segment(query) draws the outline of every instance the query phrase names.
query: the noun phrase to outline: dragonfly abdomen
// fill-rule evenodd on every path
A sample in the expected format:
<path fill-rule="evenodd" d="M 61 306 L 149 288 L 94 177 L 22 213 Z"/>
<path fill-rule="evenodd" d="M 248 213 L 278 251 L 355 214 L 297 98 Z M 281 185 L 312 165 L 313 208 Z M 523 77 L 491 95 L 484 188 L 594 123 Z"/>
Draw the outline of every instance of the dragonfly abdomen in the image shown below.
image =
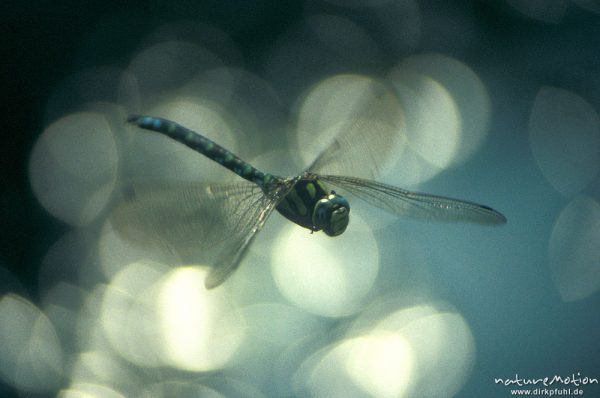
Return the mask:
<path fill-rule="evenodd" d="M 269 185 L 275 178 L 273 175 L 262 172 L 240 158 L 231 152 L 209 139 L 199 134 L 176 123 L 166 119 L 155 117 L 132 115 L 128 117 L 127 121 L 145 129 L 157 132 L 165 135 L 191 148 L 232 171 L 236 174 L 245 179 L 255 183 L 262 187 Z"/>

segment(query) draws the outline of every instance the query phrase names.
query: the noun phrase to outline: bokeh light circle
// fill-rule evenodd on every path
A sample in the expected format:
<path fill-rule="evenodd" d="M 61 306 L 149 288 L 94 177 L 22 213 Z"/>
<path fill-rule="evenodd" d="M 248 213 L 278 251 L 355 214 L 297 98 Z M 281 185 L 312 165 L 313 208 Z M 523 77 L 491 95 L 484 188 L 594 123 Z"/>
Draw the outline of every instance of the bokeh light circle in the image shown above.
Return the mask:
<path fill-rule="evenodd" d="M 394 81 L 405 73 L 410 77 L 411 73 L 419 73 L 432 79 L 443 87 L 454 102 L 459 119 L 459 126 L 460 132 L 457 149 L 452 165 L 460 164 L 470 158 L 482 145 L 487 135 L 491 116 L 491 103 L 488 91 L 479 76 L 463 62 L 445 55 L 432 53 L 410 56 L 393 69 L 389 76 Z M 438 109 L 431 108 L 432 112 L 444 112 L 444 108 Z"/>
<path fill-rule="evenodd" d="M 142 367 L 154 367 L 166 365 L 190 371 L 208 371 L 223 367 L 242 342 L 245 328 L 243 320 L 225 289 L 205 290 L 204 280 L 208 271 L 207 267 L 181 267 L 170 270 L 164 265 L 146 262 L 137 262 L 126 267 L 116 275 L 105 291 L 102 304 L 101 320 L 104 331 L 114 349 L 125 359 Z"/>
<path fill-rule="evenodd" d="M 289 224 L 280 234 L 275 243 L 271 259 L 273 276 L 280 291 L 288 300 L 310 312 L 320 315 L 334 317 L 346 316 L 360 310 L 373 285 L 379 269 L 379 254 L 377 244 L 367 224 L 359 216 L 351 215 L 351 221 L 347 230 L 340 236 L 332 238 L 320 233 L 311 234 L 308 230 Z"/>
<path fill-rule="evenodd" d="M 380 81 L 366 76 L 348 74 L 334 76 L 323 80 L 316 84 L 305 94 L 299 107 L 298 121 L 295 140 L 297 144 L 296 151 L 301 155 L 304 167 L 308 167 L 325 150 L 329 151 L 324 161 L 316 164 L 316 172 L 323 174 L 339 174 L 367 178 L 376 178 L 387 171 L 402 155 L 404 120 L 404 114 L 396 96 L 390 88 Z"/>
<path fill-rule="evenodd" d="M 394 169 L 394 175 L 385 177 L 387 182 L 402 185 L 414 185 L 419 184 L 433 177 L 448 167 L 453 167 L 466 161 L 481 147 L 488 130 L 491 106 L 487 90 L 477 75 L 465 64 L 448 56 L 437 54 L 423 54 L 408 58 L 392 69 L 388 75 L 406 115 L 405 124 L 405 133 L 409 148 L 403 154 Z"/>
<path fill-rule="evenodd" d="M 90 383 L 77 383 L 64 390 L 59 391 L 57 397 L 60 398 L 127 398 L 117 391 L 109 387 L 103 385 Z"/>
<path fill-rule="evenodd" d="M 139 261 L 126 266 L 113 277 L 110 284 L 104 287 L 102 294 L 99 323 L 105 336 L 114 350 L 123 358 L 132 363 L 144 367 L 155 367 L 163 365 L 161 332 L 156 328 L 155 299 L 159 282 L 168 271 L 168 267 L 163 264 L 146 261 Z"/>
<path fill-rule="evenodd" d="M 246 326 L 244 320 L 224 288 L 207 291 L 203 284 L 208 272 L 207 267 L 183 267 L 175 270 L 166 277 L 160 289 L 157 304 L 158 320 L 163 338 L 164 352 L 170 365 L 182 369 L 193 371 L 207 371 L 222 368 L 229 360 L 243 341 Z"/>
<path fill-rule="evenodd" d="M 47 211 L 57 218 L 71 225 L 80 226 L 89 224 L 100 214 L 107 204 L 115 188 L 119 163 L 119 151 L 110 125 L 104 115 L 97 113 L 83 112 L 70 115 L 58 120 L 49 126 L 35 143 L 29 163 L 29 177 L 34 194 Z"/>
<path fill-rule="evenodd" d="M 586 298 L 600 290 L 600 204 L 588 196 L 578 196 L 568 203 L 560 213 L 552 230 L 549 245 L 550 270 L 555 285 L 562 299 L 567 302 L 579 300 Z"/>
<path fill-rule="evenodd" d="M 20 390 L 39 393 L 55 391 L 60 385 L 63 377 L 63 352 L 60 342 L 53 325 L 42 311 L 23 297 L 13 294 L 8 294 L 0 298 L 0 362 L 0 374 L 4 380 Z"/>
<path fill-rule="evenodd" d="M 139 52 L 132 60 L 123 79 L 121 87 L 121 102 L 125 103 L 131 109 L 143 109 L 153 105 L 159 96 L 163 96 L 167 93 L 183 86 L 199 74 L 211 69 L 223 66 L 222 61 L 214 54 L 202 46 L 191 42 L 176 40 L 170 40 L 157 43 Z"/>
<path fill-rule="evenodd" d="M 409 345 L 414 355 L 413 371 L 414 371 L 412 391 L 408 396 L 418 395 L 424 397 L 454 396 L 465 384 L 472 370 L 475 356 L 475 345 L 473 336 L 467 323 L 460 314 L 453 312 L 443 312 L 428 306 L 415 306 L 392 314 L 380 322 L 375 329 L 381 331 L 398 331 Z"/>
<path fill-rule="evenodd" d="M 579 96 L 569 91 L 553 87 L 542 87 L 536 96 L 529 119 L 529 132 L 532 151 L 535 159 L 544 176 L 554 188 L 565 196 L 569 196 L 579 192 L 591 183 L 600 171 L 600 118 L 592 106 Z"/>
<path fill-rule="evenodd" d="M 445 311 L 428 304 L 419 304 L 409 307 L 399 308 L 379 315 L 379 319 L 371 317 L 371 322 L 361 330 L 352 328 L 348 337 L 314 352 L 299 367 L 292 378 L 296 394 L 320 397 L 338 396 L 425 397 L 454 396 L 464 386 L 472 370 L 474 359 L 474 340 L 469 327 L 461 315 L 452 311 Z"/>

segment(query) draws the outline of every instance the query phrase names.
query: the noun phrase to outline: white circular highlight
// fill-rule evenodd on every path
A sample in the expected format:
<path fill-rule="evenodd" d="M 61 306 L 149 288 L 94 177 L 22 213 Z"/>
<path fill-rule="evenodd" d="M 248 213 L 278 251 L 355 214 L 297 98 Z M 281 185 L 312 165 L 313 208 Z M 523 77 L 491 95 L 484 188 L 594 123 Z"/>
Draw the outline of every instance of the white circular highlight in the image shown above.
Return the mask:
<path fill-rule="evenodd" d="M 130 109 L 142 109 L 150 106 L 158 97 L 183 86 L 201 73 L 223 65 L 221 60 L 210 51 L 193 43 L 182 41 L 171 40 L 158 43 L 139 52 L 132 60 L 127 71 L 127 78 L 123 83 L 121 91 L 123 97 L 122 101 L 128 104 Z"/>
<path fill-rule="evenodd" d="M 103 292 L 100 313 L 99 323 L 112 348 L 123 358 L 141 367 L 154 367 L 163 365 L 164 359 L 162 352 L 163 344 L 160 331 L 157 327 L 156 304 L 157 286 L 169 269 L 165 265 L 148 262 L 137 262 L 125 266 L 121 271 L 117 273 Z"/>
<path fill-rule="evenodd" d="M 164 351 L 169 365 L 191 371 L 206 371 L 218 369 L 224 366 L 242 343 L 245 333 L 245 323 L 224 288 L 205 290 L 204 283 L 208 270 L 200 267 L 182 267 L 171 272 L 164 281 L 160 289 L 157 302 L 158 319 L 163 339 Z"/>
<path fill-rule="evenodd" d="M 410 100 L 417 101 L 411 107 L 407 106 L 407 138 L 410 146 L 426 160 L 436 167 L 443 168 L 451 164 L 457 151 L 460 138 L 460 119 L 456 105 L 451 95 L 444 87 L 434 80 L 424 75 L 415 74 L 404 82 L 405 86 L 396 82 L 397 92 L 404 106 Z M 416 113 L 410 113 L 413 109 Z"/>
<path fill-rule="evenodd" d="M 46 210 L 55 217 L 71 225 L 80 226 L 86 225 L 93 221 L 106 206 L 115 187 L 119 162 L 119 155 L 116 142 L 108 122 L 103 114 L 84 112 L 69 115 L 55 122 L 48 127 L 35 143 L 29 163 L 29 177 L 34 194 Z"/>
<path fill-rule="evenodd" d="M 12 294 L 6 294 L 0 300 L 0 360 L 0 373 L 5 380 L 19 390 L 38 393 L 51 392 L 60 386 L 63 373 L 63 354 L 59 339 L 53 326 L 46 316 L 34 305 L 23 297 Z"/>
<path fill-rule="evenodd" d="M 403 396 L 410 385 L 413 368 L 413 354 L 411 346 L 400 334 L 383 332 L 378 332 L 350 340 L 349 354 L 346 363 L 346 370 L 358 386 L 366 392 L 373 396 L 386 398 Z"/>
<path fill-rule="evenodd" d="M 542 87 L 538 93 L 534 102 L 529 121 L 529 128 L 530 140 L 533 154 L 543 175 L 556 190 L 566 196 L 570 196 L 581 191 L 591 183 L 600 171 L 600 118 L 591 105 L 575 94 L 563 89 L 551 87 Z"/>
<path fill-rule="evenodd" d="M 300 107 L 296 137 L 299 152 L 305 167 L 309 166 L 323 151 L 327 151 L 327 156 L 316 164 L 316 172 L 323 174 L 339 174 L 367 178 L 375 178 L 388 171 L 390 166 L 396 162 L 402 154 L 403 138 L 403 112 L 396 97 L 390 89 L 381 82 L 368 77 L 357 75 L 337 75 L 317 83 L 306 95 Z"/>
<path fill-rule="evenodd" d="M 474 360 L 475 343 L 469 327 L 460 314 L 447 312 L 439 312 L 434 308 L 416 306 L 393 314 L 383 320 L 376 326 L 376 330 L 383 331 L 396 331 L 408 342 L 414 355 L 414 371 L 413 384 L 409 396 L 435 397 L 444 396 L 455 396 L 465 384 L 471 372 Z"/>
<path fill-rule="evenodd" d="M 424 397 L 457 396 L 470 374 L 474 360 L 474 340 L 469 328 L 461 315 L 453 312 L 442 312 L 430 305 L 416 305 L 385 314 L 376 324 L 370 323 L 368 328 L 352 331 L 353 336 L 315 352 L 300 365 L 293 378 L 294 391 L 297 395 L 322 397 L 337 396 Z"/>
<path fill-rule="evenodd" d="M 103 385 L 90 383 L 77 383 L 64 390 L 60 391 L 57 396 L 59 398 L 127 398 L 123 395 L 115 390 Z"/>
<path fill-rule="evenodd" d="M 139 262 L 128 266 L 116 275 L 105 291 L 102 304 L 101 321 L 106 336 L 113 347 L 122 357 L 141 367 L 154 367 L 166 365 L 190 371 L 208 371 L 223 367 L 240 345 L 244 336 L 245 324 L 234 304 L 224 288 L 205 290 L 204 280 L 208 271 L 208 267 L 180 267 L 170 271 L 163 265 Z"/>
<path fill-rule="evenodd" d="M 391 72 L 392 78 L 400 78 L 405 72 L 409 78 L 413 72 L 426 76 L 442 86 L 447 93 L 456 108 L 457 121 L 455 122 L 451 116 L 453 123 L 458 123 L 458 135 L 456 139 L 457 147 L 453 161 L 453 165 L 463 162 L 472 156 L 474 152 L 480 148 L 487 134 L 490 120 L 491 106 L 488 92 L 480 78 L 465 64 L 453 58 L 439 54 L 423 54 L 408 58 Z M 431 108 L 429 112 L 449 112 L 444 108 Z M 426 96 L 431 94 L 424 92 Z"/>
<path fill-rule="evenodd" d="M 130 364 L 121 360 L 109 350 L 99 350 L 95 351 L 87 351 L 79 354 L 71 370 L 71 389 L 77 389 L 77 386 L 96 384 L 106 385 L 116 389 L 127 397 L 139 395 L 140 391 L 145 384 L 143 379 Z"/>
<path fill-rule="evenodd" d="M 402 397 L 410 383 L 413 361 L 411 348 L 401 335 L 397 334 L 381 332 L 376 332 L 362 336 L 344 340 L 332 346 L 324 348 L 311 356 L 302 364 L 296 378 L 304 379 L 298 395 L 307 395 L 317 397 L 350 397 L 375 396 L 384 398 L 393 397 Z"/>
<path fill-rule="evenodd" d="M 332 238 L 322 233 L 311 233 L 307 230 L 289 223 L 281 232 L 275 243 L 272 258 L 272 272 L 278 288 L 289 301 L 310 312 L 324 316 L 337 317 L 350 315 L 361 309 L 365 299 L 372 287 L 379 269 L 379 254 L 376 242 L 369 228 L 361 218 L 351 214 L 351 221 L 347 230 L 340 236 Z"/>
<path fill-rule="evenodd" d="M 555 285 L 563 301 L 569 302 L 583 299 L 597 292 L 600 288 L 600 203 L 586 196 L 578 196 L 569 203 L 561 212 L 556 221 L 550 238 L 549 247 L 550 270 Z"/>

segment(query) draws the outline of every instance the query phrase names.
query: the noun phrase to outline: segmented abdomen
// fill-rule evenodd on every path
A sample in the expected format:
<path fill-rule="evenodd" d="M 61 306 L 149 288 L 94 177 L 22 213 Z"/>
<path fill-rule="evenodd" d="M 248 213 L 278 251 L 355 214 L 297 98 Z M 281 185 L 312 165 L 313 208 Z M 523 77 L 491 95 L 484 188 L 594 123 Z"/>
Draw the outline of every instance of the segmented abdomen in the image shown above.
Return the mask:
<path fill-rule="evenodd" d="M 150 130 L 164 134 L 180 142 L 202 154 L 232 171 L 246 180 L 253 182 L 264 188 L 270 184 L 275 178 L 273 175 L 266 173 L 260 171 L 231 152 L 207 138 L 195 132 L 167 119 L 147 116 L 132 115 L 128 117 L 127 121 L 144 129 Z"/>

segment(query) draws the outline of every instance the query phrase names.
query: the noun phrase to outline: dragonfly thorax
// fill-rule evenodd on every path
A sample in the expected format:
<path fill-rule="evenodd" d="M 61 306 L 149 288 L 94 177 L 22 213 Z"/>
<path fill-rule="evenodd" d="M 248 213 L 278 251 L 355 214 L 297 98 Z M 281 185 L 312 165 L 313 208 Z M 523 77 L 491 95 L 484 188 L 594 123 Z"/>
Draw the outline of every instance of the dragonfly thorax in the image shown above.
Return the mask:
<path fill-rule="evenodd" d="M 313 224 L 318 230 L 322 229 L 328 236 L 338 236 L 344 232 L 349 222 L 349 212 L 350 210 L 348 201 L 342 196 L 333 192 L 325 198 L 320 199 L 315 205 L 313 215 Z"/>
<path fill-rule="evenodd" d="M 293 187 L 286 195 L 277 207 L 278 212 L 288 219 L 299 225 L 309 229 L 314 232 L 322 230 L 329 236 L 337 236 L 344 232 L 349 222 L 349 203 L 344 197 L 328 189 L 329 188 L 314 175 L 306 174 L 296 180 Z"/>

